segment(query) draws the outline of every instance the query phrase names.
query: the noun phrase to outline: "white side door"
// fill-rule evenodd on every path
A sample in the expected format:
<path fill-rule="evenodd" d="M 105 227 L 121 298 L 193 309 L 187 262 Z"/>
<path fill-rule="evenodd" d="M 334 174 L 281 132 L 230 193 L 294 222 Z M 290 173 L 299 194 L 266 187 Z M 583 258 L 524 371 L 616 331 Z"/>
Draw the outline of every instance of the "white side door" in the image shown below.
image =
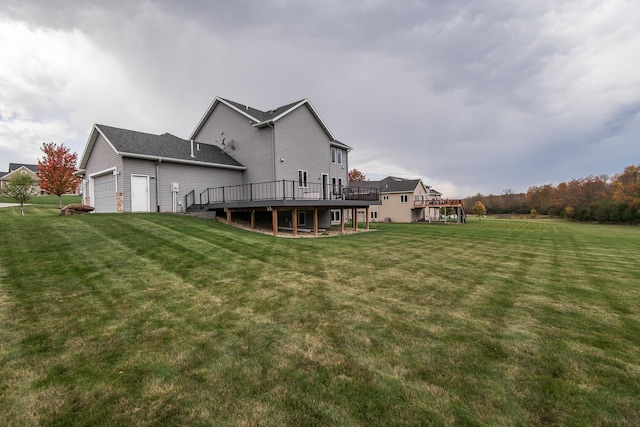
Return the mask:
<path fill-rule="evenodd" d="M 149 212 L 150 201 L 149 192 L 149 176 L 131 175 L 131 212 Z"/>

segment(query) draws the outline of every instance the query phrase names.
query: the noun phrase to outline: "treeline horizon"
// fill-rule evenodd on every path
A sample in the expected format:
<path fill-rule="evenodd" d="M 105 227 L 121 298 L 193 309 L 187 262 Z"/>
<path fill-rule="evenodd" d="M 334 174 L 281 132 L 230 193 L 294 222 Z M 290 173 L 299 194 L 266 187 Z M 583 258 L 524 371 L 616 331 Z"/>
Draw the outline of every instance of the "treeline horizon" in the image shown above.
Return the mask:
<path fill-rule="evenodd" d="M 610 177 L 606 175 L 590 176 L 560 183 L 556 185 L 550 184 L 529 187 L 527 193 L 515 193 L 508 189 L 500 195 L 484 195 L 480 193 L 463 199 L 463 205 L 466 212 L 470 215 L 474 204 L 478 201 L 483 202 L 489 215 L 510 214 L 544 215 L 582 221 L 606 223 L 640 224 L 640 164 L 626 167 L 623 172 Z"/>

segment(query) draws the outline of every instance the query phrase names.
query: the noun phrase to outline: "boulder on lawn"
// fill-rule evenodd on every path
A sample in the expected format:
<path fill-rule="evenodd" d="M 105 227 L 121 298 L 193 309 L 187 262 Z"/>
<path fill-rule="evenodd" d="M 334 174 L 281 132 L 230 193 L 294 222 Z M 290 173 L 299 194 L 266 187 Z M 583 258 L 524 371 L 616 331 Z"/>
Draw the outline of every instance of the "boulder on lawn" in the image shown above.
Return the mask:
<path fill-rule="evenodd" d="M 81 204 L 70 204 L 62 208 L 60 212 L 60 216 L 66 216 L 79 214 L 83 214 L 91 212 L 95 210 L 95 208 L 87 205 Z"/>

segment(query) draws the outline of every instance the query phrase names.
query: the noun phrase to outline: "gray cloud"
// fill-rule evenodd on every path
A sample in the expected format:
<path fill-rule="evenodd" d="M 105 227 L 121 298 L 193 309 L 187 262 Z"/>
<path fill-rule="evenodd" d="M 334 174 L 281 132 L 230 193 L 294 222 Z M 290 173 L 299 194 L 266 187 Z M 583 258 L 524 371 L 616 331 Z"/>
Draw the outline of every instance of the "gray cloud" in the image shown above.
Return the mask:
<path fill-rule="evenodd" d="M 636 52 L 640 50 L 639 15 L 629 3 L 590 1 L 551 2 L 456 1 L 239 1 L 235 2 L 175 1 L 7 1 L 0 8 L 0 28 L 25 23 L 33 40 L 50 39 L 65 61 L 42 54 L 30 69 L 21 58 L 0 73 L 0 88 L 6 101 L 0 101 L 0 139 L 11 133 L 11 144 L 20 144 L 19 126 L 29 130 L 24 143 L 31 147 L 56 137 L 81 152 L 93 121 L 157 133 L 168 131 L 186 137 L 216 94 L 265 109 L 308 97 L 337 137 L 355 148 L 349 163 L 371 177 L 393 174 L 424 178 L 426 182 L 451 192 L 450 196 L 465 196 L 479 191 L 498 193 L 507 188 L 525 192 L 528 186 L 595 174 L 620 172 L 639 158 L 639 102 Z M 0 141 L 0 166 L 10 161 L 30 161 Z M 36 41 L 21 40 L 31 49 L 39 50 Z"/>

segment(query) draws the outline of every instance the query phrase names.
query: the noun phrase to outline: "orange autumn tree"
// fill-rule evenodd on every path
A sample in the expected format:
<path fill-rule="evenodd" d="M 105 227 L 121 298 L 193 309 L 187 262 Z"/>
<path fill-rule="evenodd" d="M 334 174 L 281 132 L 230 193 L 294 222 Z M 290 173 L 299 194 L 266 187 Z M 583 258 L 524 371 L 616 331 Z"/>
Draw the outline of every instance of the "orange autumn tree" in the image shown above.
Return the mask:
<path fill-rule="evenodd" d="M 76 171 L 77 153 L 72 153 L 63 144 L 59 145 L 52 143 L 43 143 L 41 149 L 44 154 L 43 160 L 38 160 L 38 167 L 40 188 L 45 191 L 58 196 L 59 202 L 59 207 L 62 208 L 61 195 L 75 192 L 80 181 L 78 177 L 72 174 Z"/>
<path fill-rule="evenodd" d="M 351 182 L 362 182 L 366 180 L 365 176 L 362 172 L 357 169 L 354 168 L 348 172 L 349 180 Z"/>
<path fill-rule="evenodd" d="M 613 194 L 613 198 L 616 202 L 623 203 L 627 203 L 631 206 L 636 207 L 640 206 L 640 165 L 634 166 L 633 165 L 625 168 L 624 172 L 615 176 L 612 181 Z"/>

